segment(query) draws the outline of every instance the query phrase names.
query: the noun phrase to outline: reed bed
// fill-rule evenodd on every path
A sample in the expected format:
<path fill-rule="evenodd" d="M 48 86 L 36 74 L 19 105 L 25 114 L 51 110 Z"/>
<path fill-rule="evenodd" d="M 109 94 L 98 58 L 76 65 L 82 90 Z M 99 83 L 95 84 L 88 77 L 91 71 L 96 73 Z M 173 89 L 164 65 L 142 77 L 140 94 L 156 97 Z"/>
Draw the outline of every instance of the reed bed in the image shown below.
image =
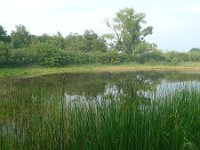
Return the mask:
<path fill-rule="evenodd" d="M 130 149 L 143 150 L 151 150 L 160 149 L 167 150 L 171 149 L 176 150 L 192 149 L 196 150 L 200 149 L 200 95 L 197 91 L 186 88 L 186 89 L 158 100 L 151 101 L 150 103 L 141 103 L 146 100 L 142 97 L 121 96 L 120 101 L 116 101 L 112 96 L 99 99 L 91 103 L 86 101 L 87 105 L 80 103 L 72 103 L 67 103 L 64 95 L 64 91 L 60 90 L 60 93 L 51 91 L 51 95 L 47 94 L 41 87 L 35 88 L 30 86 L 21 88 L 13 94 L 12 98 L 8 97 L 0 100 L 0 149 L 76 149 L 90 149 L 92 150 L 97 149 L 102 150 L 113 149 L 126 150 Z"/>

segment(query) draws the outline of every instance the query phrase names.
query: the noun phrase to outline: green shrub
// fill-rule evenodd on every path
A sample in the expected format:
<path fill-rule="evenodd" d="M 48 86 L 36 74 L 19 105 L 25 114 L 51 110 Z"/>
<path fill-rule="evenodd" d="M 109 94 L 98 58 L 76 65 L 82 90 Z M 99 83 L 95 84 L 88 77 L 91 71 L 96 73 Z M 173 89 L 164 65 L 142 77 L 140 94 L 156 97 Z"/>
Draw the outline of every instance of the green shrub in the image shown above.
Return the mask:
<path fill-rule="evenodd" d="M 168 52 L 165 54 L 166 60 L 168 63 L 176 64 L 182 61 L 189 61 L 190 60 L 187 53 L 182 52 L 178 52 L 173 51 L 169 52 Z"/>
<path fill-rule="evenodd" d="M 101 59 L 101 63 L 106 64 L 118 64 L 126 62 L 129 62 L 131 60 L 131 56 L 127 54 L 123 53 L 118 53 L 120 52 L 113 50 L 111 50 L 106 53 L 104 53 Z"/>
<path fill-rule="evenodd" d="M 159 50 L 155 44 L 148 43 L 142 42 L 142 43 L 137 44 L 133 51 L 133 57 L 135 61 L 143 64 L 147 62 L 157 62 L 164 61 L 165 59 L 165 58 L 161 50 Z"/>
<path fill-rule="evenodd" d="M 188 55 L 190 61 L 195 62 L 200 62 L 200 52 L 190 52 L 186 55 Z"/>
<path fill-rule="evenodd" d="M 14 66 L 24 66 L 38 64 L 38 60 L 39 61 L 37 56 L 39 55 L 36 52 L 32 51 L 31 51 L 28 49 L 23 48 L 21 49 L 14 49 L 10 51 L 10 54 L 8 59 L 9 65 Z"/>
<path fill-rule="evenodd" d="M 57 51 L 53 51 L 47 52 L 46 53 L 41 61 L 41 65 L 50 66 L 62 66 L 76 64 L 85 64 L 94 63 L 98 63 L 102 54 L 100 53 L 85 52 L 75 51 L 55 50 Z"/>

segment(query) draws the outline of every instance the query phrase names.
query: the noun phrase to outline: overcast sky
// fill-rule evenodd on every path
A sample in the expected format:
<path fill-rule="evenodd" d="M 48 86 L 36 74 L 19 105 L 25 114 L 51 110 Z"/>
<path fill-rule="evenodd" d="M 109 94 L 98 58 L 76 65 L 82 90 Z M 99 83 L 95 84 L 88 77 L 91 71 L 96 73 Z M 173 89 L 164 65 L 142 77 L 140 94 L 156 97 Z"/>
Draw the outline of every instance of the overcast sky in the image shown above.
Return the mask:
<path fill-rule="evenodd" d="M 200 0 L 0 0 L 0 23 L 9 33 L 13 30 L 15 30 L 15 25 L 21 24 L 25 25 L 32 34 L 42 35 L 43 33 L 56 34 L 59 30 L 64 36 L 69 34 L 70 32 L 82 34 L 85 29 L 91 29 L 99 34 L 111 32 L 105 25 L 105 19 L 110 19 L 114 17 L 116 12 L 126 7 L 133 7 L 136 12 L 142 12 L 146 14 L 147 24 L 154 27 L 154 31 L 153 35 L 148 36 L 147 41 L 155 43 L 161 48 L 168 51 L 171 50 L 186 51 L 194 47 L 200 47 Z"/>

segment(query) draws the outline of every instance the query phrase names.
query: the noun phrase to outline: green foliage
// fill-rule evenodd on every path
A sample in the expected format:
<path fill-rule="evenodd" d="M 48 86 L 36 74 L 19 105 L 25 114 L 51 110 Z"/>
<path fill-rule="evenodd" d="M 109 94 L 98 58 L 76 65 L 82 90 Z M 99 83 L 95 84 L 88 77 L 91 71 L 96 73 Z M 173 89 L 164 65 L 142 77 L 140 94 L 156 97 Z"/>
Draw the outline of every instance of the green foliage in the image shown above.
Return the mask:
<path fill-rule="evenodd" d="M 117 51 L 113 50 L 109 50 L 106 54 L 105 52 L 104 55 L 102 57 L 101 62 L 104 64 L 118 64 L 128 62 L 132 61 L 131 60 L 131 56 L 125 53 L 121 53 Z"/>
<path fill-rule="evenodd" d="M 65 38 L 65 49 L 68 50 L 82 51 L 87 52 L 105 52 L 106 50 L 106 41 L 102 38 L 97 35 L 94 31 L 90 30 L 86 30 L 84 33 L 84 35 L 80 35 L 75 33 L 75 34 L 72 33 Z"/>
<path fill-rule="evenodd" d="M 7 31 L 5 30 L 4 30 L 3 26 L 0 25 L 0 42 L 9 42 L 10 41 L 10 37 L 7 35 Z"/>
<path fill-rule="evenodd" d="M 165 55 L 166 59 L 167 62 L 172 64 L 176 64 L 182 61 L 189 61 L 190 60 L 188 56 L 189 56 L 187 53 L 181 52 L 169 51 L 171 52 L 167 52 Z"/>
<path fill-rule="evenodd" d="M 188 59 L 189 61 L 196 62 L 200 62 L 200 51 L 193 51 L 188 53 L 187 52 Z"/>
<path fill-rule="evenodd" d="M 7 63 L 9 52 L 10 47 L 9 46 L 10 38 L 7 34 L 6 30 L 4 30 L 4 29 L 0 24 L 0 66 L 3 66 L 7 64 Z"/>
<path fill-rule="evenodd" d="M 171 51 L 164 54 L 155 44 L 147 43 L 144 40 L 146 36 L 152 34 L 152 27 L 150 26 L 144 27 L 145 22 L 145 15 L 142 13 L 136 13 L 133 8 L 124 8 L 116 13 L 116 15 L 111 22 L 107 21 L 106 24 L 114 32 L 105 34 L 100 36 L 92 30 L 85 30 L 83 35 L 76 33 L 71 33 L 64 38 L 60 32 L 53 35 L 44 34 L 39 36 L 30 34 L 24 25 L 16 25 L 16 31 L 12 31 L 10 35 L 8 35 L 5 29 L 0 25 L 0 67 L 13 66 L 37 65 L 48 66 L 62 66 L 74 64 L 100 63 L 107 64 L 118 64 L 133 61 L 139 63 L 152 63 L 162 62 L 176 65 L 181 62 L 200 62 L 200 48 L 192 48 L 188 53 Z"/>
<path fill-rule="evenodd" d="M 63 66 L 75 64 L 80 64 L 99 63 L 100 61 L 100 59 L 102 54 L 100 53 L 87 53 L 79 51 L 67 51 L 60 49 L 53 49 L 46 47 L 43 45 L 41 45 L 45 47 L 41 47 L 38 49 L 29 48 L 25 49 L 16 49 L 12 50 L 9 59 L 9 65 L 14 66 L 34 65 L 51 66 L 49 67 L 58 66 Z M 42 50 L 42 54 L 41 52 Z"/>
<path fill-rule="evenodd" d="M 59 49 L 64 49 L 65 45 L 64 44 L 64 39 L 61 33 L 59 32 L 58 31 L 56 35 L 54 35 L 55 42 L 56 44 Z"/>
<path fill-rule="evenodd" d="M 30 33 L 29 33 L 24 25 L 17 25 L 16 27 L 16 31 L 12 31 L 11 36 L 11 41 L 14 49 L 21 48 L 27 48 L 30 44 L 31 40 L 31 36 Z"/>
<path fill-rule="evenodd" d="M 17 66 L 26 66 L 31 65 L 38 64 L 39 60 L 38 59 L 38 53 L 37 53 L 34 51 L 30 51 L 30 49 L 22 48 L 20 49 L 14 49 L 10 51 L 10 55 L 8 59 L 8 64 L 6 65 Z"/>
<path fill-rule="evenodd" d="M 5 53 L 5 44 L 2 42 L 0 42 L 0 66 L 2 66 L 5 62 L 5 56 L 4 51 Z"/>
<path fill-rule="evenodd" d="M 144 28 L 141 26 L 147 22 L 143 19 L 145 19 L 145 15 L 142 13 L 136 13 L 134 9 L 132 8 L 125 8 L 116 13 L 116 15 L 111 24 L 108 20 L 106 23 L 109 28 L 115 33 L 113 33 L 115 40 L 116 38 L 116 42 L 115 46 L 117 50 L 119 50 L 123 51 L 127 53 L 132 53 L 133 48 L 139 43 L 144 40 L 144 39 L 147 35 L 152 34 L 152 29 L 154 29 L 150 26 Z"/>
<path fill-rule="evenodd" d="M 142 42 L 138 44 L 133 51 L 133 56 L 134 60 L 140 63 L 144 64 L 146 62 L 155 62 L 164 61 L 165 59 L 165 58 L 162 52 L 160 52 L 162 51 L 156 48 L 158 47 L 154 44 Z"/>
<path fill-rule="evenodd" d="M 106 46 L 105 42 L 102 38 L 98 37 L 98 36 L 94 31 L 90 30 L 86 30 L 84 33 L 83 37 L 85 45 L 84 51 L 88 52 L 91 51 L 89 52 L 93 51 L 104 52 L 106 51 Z"/>
<path fill-rule="evenodd" d="M 44 45 L 50 47 L 52 49 L 64 49 L 64 39 L 60 32 L 59 32 L 55 35 L 51 36 L 47 34 L 44 34 L 40 36 L 33 36 L 32 34 L 31 40 L 31 44 L 32 42 L 31 46 L 38 45 Z"/>
<path fill-rule="evenodd" d="M 77 51 L 84 50 L 85 44 L 83 41 L 83 36 L 80 35 L 76 33 L 71 33 L 66 37 L 64 43 L 65 41 L 65 49 L 68 50 L 72 50 Z"/>
<path fill-rule="evenodd" d="M 133 98 L 126 95 L 117 97 L 121 100 L 116 100 L 113 95 L 100 97 L 93 101 L 89 98 L 83 101 L 81 97 L 77 97 L 75 101 L 69 102 L 66 100 L 64 88 L 58 83 L 50 81 L 41 83 L 35 87 L 33 82 L 23 83 L 16 87 L 10 87 L 10 96 L 5 92 L 5 99 L 1 97 L 0 106 L 1 122 L 0 126 L 1 148 L 4 149 L 34 149 L 116 149 L 124 150 L 131 149 L 139 149 L 147 150 L 151 149 L 176 150 L 199 149 L 200 141 L 200 132 L 199 128 L 200 124 L 200 120 L 199 116 L 200 110 L 200 96 L 199 92 L 187 89 L 187 86 L 184 91 L 177 92 L 173 95 L 169 95 L 162 99 L 157 98 L 149 103 L 147 103 L 147 100 L 138 96 Z M 144 92 L 149 92 L 149 90 L 144 90 Z M 75 83 L 73 81 L 71 85 Z"/>
<path fill-rule="evenodd" d="M 48 45 L 44 44 L 39 44 L 32 46 L 28 48 L 23 48 L 10 50 L 10 54 L 9 54 L 7 66 L 21 66 L 34 65 L 51 66 L 49 67 L 58 66 L 63 66 L 77 64 L 83 64 L 100 63 L 113 64 L 117 64 L 130 61 L 131 56 L 126 54 L 120 54 L 117 52 L 109 52 L 105 53 L 97 52 L 92 52 L 72 51 L 68 51 L 60 49 L 52 49 L 52 47 Z M 0 60 L 2 61 L 1 64 L 2 66 L 5 59 L 6 58 L 2 56 Z"/>
<path fill-rule="evenodd" d="M 200 48 L 193 48 L 188 52 L 199 52 L 200 54 Z"/>
<path fill-rule="evenodd" d="M 6 43 L 0 42 L 0 66 L 6 66 L 9 62 L 8 61 L 10 53 L 11 45 L 8 43 Z"/>
<path fill-rule="evenodd" d="M 165 57 L 167 62 L 173 64 L 177 64 L 181 62 L 200 62 L 200 52 L 199 52 L 195 50 L 193 52 L 193 50 L 189 52 L 180 52 L 172 51 L 165 53 Z"/>

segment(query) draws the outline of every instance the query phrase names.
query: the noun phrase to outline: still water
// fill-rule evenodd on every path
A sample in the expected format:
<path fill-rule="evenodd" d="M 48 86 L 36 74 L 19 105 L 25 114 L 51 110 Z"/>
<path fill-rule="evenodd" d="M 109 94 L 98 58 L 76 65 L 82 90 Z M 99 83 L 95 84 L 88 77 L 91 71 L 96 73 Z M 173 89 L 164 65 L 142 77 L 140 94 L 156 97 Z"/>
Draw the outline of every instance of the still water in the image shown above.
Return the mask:
<path fill-rule="evenodd" d="M 67 103 L 86 103 L 86 101 L 90 101 L 90 103 L 99 102 L 103 99 L 108 99 L 112 98 L 119 102 L 121 97 L 126 96 L 130 97 L 134 100 L 137 96 L 148 100 L 159 100 L 167 96 L 171 96 L 186 89 L 198 91 L 200 92 L 200 73 L 194 72 L 195 73 L 187 72 L 179 72 L 175 71 L 171 72 L 167 71 L 136 71 L 138 72 L 108 73 L 84 73 L 52 75 L 41 76 L 39 77 L 26 79 L 18 81 L 15 85 L 20 93 L 21 88 L 27 87 L 32 90 L 32 99 L 36 98 L 41 95 L 38 93 L 42 92 L 49 101 L 53 97 L 64 96 Z"/>
<path fill-rule="evenodd" d="M 171 72 L 165 71 L 161 72 L 155 71 L 136 71 L 138 72 L 108 73 L 74 73 L 54 75 L 47 75 L 33 78 L 21 79 L 11 84 L 5 85 L 0 87 L 0 127 L 2 136 L 9 135 L 13 136 L 15 135 L 13 127 L 18 123 L 20 127 L 24 123 L 22 117 L 26 120 L 37 118 L 40 116 L 50 116 L 51 119 L 55 115 L 62 110 L 63 104 L 71 107 L 76 106 L 84 106 L 85 109 L 89 106 L 97 106 L 96 103 L 109 105 L 111 101 L 119 102 L 124 99 L 133 100 L 142 100 L 141 108 L 150 104 L 151 102 L 164 100 L 166 96 L 173 96 L 177 93 L 186 90 L 191 92 L 196 91 L 200 92 L 200 73 L 194 72 L 176 72 L 178 71 Z M 26 122 L 27 125 L 30 122 Z M 22 120 L 23 123 L 19 122 Z"/>
<path fill-rule="evenodd" d="M 139 115 L 138 120 L 143 122 L 140 118 L 146 108 L 151 108 L 151 104 L 158 101 L 160 103 L 165 101 L 165 97 L 172 96 L 169 100 L 174 100 L 174 96 L 179 92 L 183 95 L 193 95 L 192 100 L 200 97 L 195 94 L 184 94 L 184 90 L 191 92 L 195 91 L 200 92 L 200 73 L 196 72 L 192 73 L 192 72 L 144 71 L 136 71 L 138 72 L 108 73 L 72 73 L 55 75 L 47 75 L 38 77 L 22 79 L 8 83 L 0 83 L 0 145 L 6 149 L 10 149 L 6 146 L 10 145 L 19 146 L 25 143 L 29 145 L 35 146 L 45 139 L 58 139 L 58 143 L 63 140 L 59 141 L 59 137 L 62 137 L 63 133 L 73 133 L 72 129 L 78 133 L 81 133 L 81 129 L 87 128 L 89 127 L 84 127 L 85 122 L 89 117 L 89 124 L 94 125 L 97 123 L 103 123 L 103 116 L 107 115 L 107 119 L 112 122 L 109 116 L 115 116 L 120 117 L 121 112 L 125 112 L 126 116 L 122 115 L 122 123 L 131 114 L 124 111 L 129 104 L 138 104 L 129 108 L 136 108 L 137 115 Z M 144 126 L 141 131 L 139 129 L 137 132 L 146 131 Z M 183 96 L 179 97 L 175 100 L 182 100 Z M 80 138 L 81 140 L 85 138 L 85 133 Z M 106 124 L 102 124 L 103 129 L 105 129 Z M 154 125 L 155 129 L 161 125 Z M 113 114 L 114 110 L 119 113 Z M 181 121 L 180 122 L 184 122 L 184 117 Z M 94 121 L 93 117 L 98 119 Z M 198 121 L 195 126 L 198 127 Z M 135 115 L 131 115 L 134 119 Z M 188 124 L 192 124 L 190 120 Z M 94 122 L 99 119 L 99 122 Z M 93 125 L 91 129 L 94 130 Z M 80 119 L 82 122 L 79 124 Z M 116 127 L 112 130 L 115 131 Z M 169 135 L 172 130 L 171 128 Z M 169 118 L 168 116 L 164 118 Z M 114 120 L 119 120 L 115 118 Z"/>

